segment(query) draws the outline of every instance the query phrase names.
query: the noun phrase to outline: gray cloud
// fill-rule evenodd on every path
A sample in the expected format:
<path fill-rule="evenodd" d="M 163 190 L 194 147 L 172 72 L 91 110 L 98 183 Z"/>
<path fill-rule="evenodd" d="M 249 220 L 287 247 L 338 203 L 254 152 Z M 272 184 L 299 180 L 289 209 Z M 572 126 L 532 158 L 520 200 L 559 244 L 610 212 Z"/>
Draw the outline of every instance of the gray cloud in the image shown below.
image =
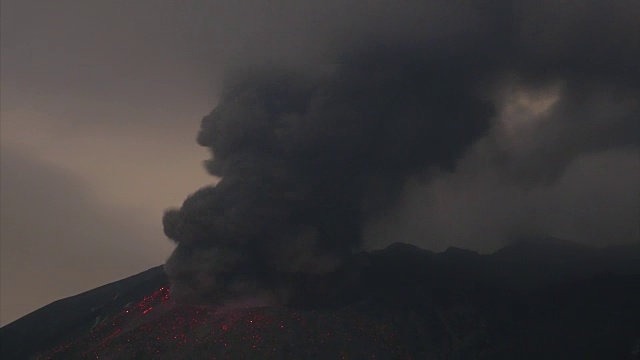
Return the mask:
<path fill-rule="evenodd" d="M 389 205 L 390 193 L 398 191 L 404 178 L 432 165 L 450 169 L 464 150 L 488 129 L 493 107 L 475 94 L 476 85 L 482 80 L 473 75 L 475 70 L 459 65 L 453 57 L 446 63 L 438 59 L 433 60 L 418 51 L 393 46 L 367 49 L 336 68 L 335 72 L 313 78 L 261 69 L 238 78 L 226 87 L 219 106 L 203 120 L 198 142 L 210 148 L 214 155 L 207 165 L 209 172 L 223 178 L 216 187 L 202 189 L 188 198 L 180 209 L 167 212 L 164 221 L 165 233 L 178 243 L 178 248 L 167 264 L 167 272 L 174 282 L 174 297 L 193 295 L 219 297 L 240 281 L 255 281 L 269 288 L 271 279 L 283 273 L 327 271 L 327 259 L 338 261 L 360 245 L 362 222 Z M 196 258 L 212 247 L 209 268 L 193 267 Z M 200 278 L 216 280 L 200 282 Z"/>
<path fill-rule="evenodd" d="M 211 173 L 224 178 L 216 188 L 205 188 L 189 197 L 180 210 L 169 210 L 164 219 L 165 233 L 180 244 L 167 265 L 174 283 L 197 294 L 219 296 L 239 272 L 255 281 L 259 274 L 302 270 L 289 264 L 313 263 L 313 256 L 294 249 L 311 247 L 311 254 L 343 253 L 360 244 L 362 227 L 368 228 L 367 236 L 382 237 L 381 243 L 398 240 L 397 233 L 367 225 L 371 211 L 406 225 L 403 205 L 394 203 L 405 180 L 420 174 L 432 186 L 454 175 L 433 170 L 438 167 L 450 172 L 471 143 L 488 134 L 479 147 L 482 154 L 471 154 L 465 160 L 483 176 L 496 177 L 484 186 L 511 189 L 491 192 L 494 211 L 479 225 L 502 241 L 507 237 L 552 231 L 551 218 L 533 219 L 531 215 L 545 207 L 535 202 L 513 210 L 532 187 L 551 201 L 548 191 L 538 187 L 558 182 L 579 157 L 602 151 L 638 146 L 637 130 L 640 111 L 636 100 L 640 87 L 628 78 L 637 74 L 638 51 L 627 38 L 640 38 L 627 13 L 639 10 L 634 2 L 601 10 L 599 2 L 544 2 L 535 7 L 519 1 L 485 1 L 470 3 L 430 2 L 427 6 L 414 3 L 399 8 L 385 2 L 372 2 L 367 9 L 345 3 L 345 18 L 357 19 L 344 34 L 346 23 L 329 21 L 335 28 L 321 26 L 315 34 L 322 40 L 308 48 L 337 66 L 320 73 L 316 67 L 294 65 L 304 61 L 286 54 L 295 41 L 273 44 L 292 19 L 300 19 L 296 11 L 309 10 L 308 23 L 323 13 L 311 5 L 299 8 L 270 4 L 265 16 L 250 22 L 263 26 L 264 33 L 236 40 L 245 45 L 259 39 L 264 53 L 234 53 L 239 65 L 225 68 L 227 79 L 220 103 L 203 121 L 198 143 L 211 149 L 213 156 L 206 166 Z M 499 129 L 516 115 L 498 111 L 511 105 L 504 99 L 511 86 L 537 92 L 561 83 L 561 90 L 520 136 L 533 138 L 523 147 Z M 208 268 L 189 266 L 203 248 L 233 253 L 238 260 L 224 263 L 213 255 Z M 486 189 L 471 183 L 472 176 L 466 176 L 460 194 L 470 190 L 486 193 Z M 274 65 L 303 72 L 299 74 L 273 75 Z M 462 217 L 455 226 L 472 229 L 475 219 Z M 418 237 L 433 228 L 399 228 Z M 448 195 L 443 201 L 460 211 L 450 190 L 439 191 Z M 432 209 L 414 205 L 412 217 L 428 214 Z M 618 239 L 638 235 L 627 228 Z M 405 196 L 412 199 L 414 190 L 405 187 Z M 579 202 L 572 198 L 562 205 L 574 206 Z M 495 127 L 489 134 L 488 127 L 493 119 Z M 635 211 L 626 204 L 624 214 Z M 495 203 L 501 196 L 508 205 Z M 214 279 L 203 283 L 193 279 Z M 577 221 L 569 215 L 565 221 Z"/>
<path fill-rule="evenodd" d="M 577 156 L 554 182 L 531 186 L 504 176 L 501 170 L 490 166 L 485 162 L 469 161 L 478 153 L 472 154 L 459 165 L 459 170 L 452 174 L 442 174 L 427 182 L 415 179 L 406 185 L 400 201 L 384 220 L 368 224 L 364 234 L 370 247 L 384 246 L 391 239 L 412 243 L 439 251 L 454 246 L 488 252 L 498 249 L 514 238 L 552 235 L 575 242 L 598 246 L 635 242 L 640 239 L 640 188 L 636 182 L 640 172 L 640 153 L 637 148 L 622 148 Z"/>

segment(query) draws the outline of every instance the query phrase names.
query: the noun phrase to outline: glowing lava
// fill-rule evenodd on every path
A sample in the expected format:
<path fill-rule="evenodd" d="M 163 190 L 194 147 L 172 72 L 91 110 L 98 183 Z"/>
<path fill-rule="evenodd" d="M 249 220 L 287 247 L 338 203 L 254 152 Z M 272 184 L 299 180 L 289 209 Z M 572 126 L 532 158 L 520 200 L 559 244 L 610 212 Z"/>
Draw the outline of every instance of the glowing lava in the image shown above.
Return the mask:
<path fill-rule="evenodd" d="M 176 304 L 169 297 L 169 289 L 161 288 L 132 307 L 125 309 L 112 319 L 105 321 L 77 340 L 42 355 L 37 359 L 255 359 L 289 359 L 332 358 L 354 359 L 367 358 L 384 359 L 408 358 L 401 348 L 393 328 L 374 320 L 369 316 L 355 312 L 297 311 L 280 307 L 241 309 L 221 314 L 214 309 Z"/>

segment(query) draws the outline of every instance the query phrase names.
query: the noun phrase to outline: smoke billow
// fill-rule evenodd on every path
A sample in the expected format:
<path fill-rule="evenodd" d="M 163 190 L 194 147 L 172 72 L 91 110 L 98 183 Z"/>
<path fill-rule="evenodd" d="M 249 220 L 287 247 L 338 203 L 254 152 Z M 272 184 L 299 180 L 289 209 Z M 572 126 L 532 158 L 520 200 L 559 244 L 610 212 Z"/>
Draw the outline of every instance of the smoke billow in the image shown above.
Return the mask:
<path fill-rule="evenodd" d="M 536 182 L 535 177 L 554 178 L 579 153 L 618 146 L 637 146 L 639 140 L 629 132 L 638 128 L 637 84 L 629 78 L 640 74 L 636 62 L 639 52 L 632 39 L 638 39 L 638 29 L 628 21 L 612 24 L 615 17 L 627 18 L 638 7 L 634 1 L 602 9 L 595 2 L 583 1 L 583 5 L 566 14 L 567 23 L 556 15 L 572 8 L 570 1 L 551 7 L 549 1 L 533 7 L 522 2 L 497 0 L 480 2 L 455 16 L 462 8 L 441 4 L 453 30 L 426 26 L 426 34 L 415 27 L 381 35 L 379 31 L 363 31 L 363 40 L 343 51 L 322 71 L 291 70 L 265 66 L 231 73 L 224 87 L 218 106 L 203 119 L 197 143 L 210 149 L 212 155 L 205 168 L 213 175 L 222 178 L 216 186 L 203 188 L 187 198 L 181 208 L 166 211 L 163 221 L 166 235 L 178 244 L 166 265 L 176 297 L 217 301 L 229 295 L 236 296 L 277 288 L 288 273 L 326 273 L 336 270 L 361 244 L 365 225 L 386 216 L 393 210 L 406 182 L 435 168 L 449 172 L 476 141 L 491 133 L 505 90 L 514 83 L 526 88 L 534 89 L 561 83 L 563 91 L 547 123 L 529 132 L 537 141 L 527 150 L 501 154 L 499 148 L 492 156 L 504 173 Z M 600 101 L 607 109 L 601 115 L 589 110 Z M 600 31 L 586 31 L 592 23 L 609 25 Z M 557 140 L 568 132 L 577 134 L 573 142 Z M 414 14 L 404 14 L 416 25 Z M 610 131 L 594 139 L 604 128 Z M 614 95 L 602 97 L 603 91 Z"/>
<path fill-rule="evenodd" d="M 434 59 L 421 52 L 381 48 L 352 57 L 329 73 L 313 77 L 270 69 L 243 76 L 227 85 L 218 106 L 202 122 L 198 143 L 211 149 L 213 156 L 206 164 L 208 172 L 222 178 L 216 186 L 202 189 L 189 197 L 180 209 L 167 211 L 164 218 L 165 233 L 179 245 L 167 264 L 167 271 L 174 281 L 174 287 L 203 296 L 215 296 L 221 291 L 239 291 L 269 284 L 281 274 L 298 272 L 319 273 L 331 271 L 361 243 L 362 223 L 384 213 L 405 178 L 432 166 L 450 169 L 466 148 L 485 133 L 494 113 L 492 105 L 477 93 L 482 78 L 473 70 L 450 58 L 448 63 L 433 64 Z"/>

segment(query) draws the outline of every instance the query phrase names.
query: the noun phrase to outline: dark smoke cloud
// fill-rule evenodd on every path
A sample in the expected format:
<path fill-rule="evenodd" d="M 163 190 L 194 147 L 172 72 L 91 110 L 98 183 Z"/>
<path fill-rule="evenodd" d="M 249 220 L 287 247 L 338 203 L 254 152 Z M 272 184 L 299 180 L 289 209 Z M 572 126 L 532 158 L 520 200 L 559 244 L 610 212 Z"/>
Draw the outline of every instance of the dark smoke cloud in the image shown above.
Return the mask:
<path fill-rule="evenodd" d="M 551 183 L 559 178 L 572 161 L 581 155 L 606 151 L 610 149 L 637 147 L 640 143 L 640 88 L 622 87 L 615 83 L 590 83 L 583 80 L 579 82 L 560 85 L 558 99 L 546 113 L 538 115 L 526 133 L 526 138 L 518 139 L 519 143 L 506 154 L 501 165 L 519 181 L 529 183 Z"/>
<path fill-rule="evenodd" d="M 203 120 L 198 142 L 210 148 L 215 156 L 207 164 L 208 171 L 223 178 L 216 187 L 202 189 L 187 199 L 180 210 L 168 211 L 164 220 L 166 234 L 178 243 L 178 249 L 167 265 L 168 273 L 180 284 L 201 290 L 201 286 L 194 283 L 199 273 L 216 285 L 205 290 L 233 286 L 238 275 L 244 281 L 270 282 L 269 277 L 282 273 L 302 272 L 326 272 L 360 245 L 362 224 L 379 210 L 388 206 L 387 192 L 398 191 L 403 179 L 433 165 L 450 170 L 461 153 L 488 129 L 493 110 L 491 105 L 475 93 L 481 78 L 454 58 L 434 66 L 434 60 L 420 53 L 381 48 L 361 54 L 338 67 L 333 73 L 311 79 L 277 71 L 262 71 L 230 84 L 226 89 L 217 108 Z M 198 261 L 206 253 L 207 261 Z"/>
<path fill-rule="evenodd" d="M 389 8 L 395 19 L 378 18 L 390 4 L 377 2 L 377 16 L 360 20 L 341 42 L 328 30 L 328 51 L 314 51 L 328 55 L 334 66 L 273 66 L 273 61 L 255 61 L 259 66 L 249 70 L 231 67 L 218 105 L 202 122 L 198 143 L 211 149 L 213 157 L 205 164 L 210 173 L 222 178 L 217 186 L 202 189 L 187 198 L 181 208 L 167 211 L 163 220 L 165 233 L 179 245 L 165 266 L 178 297 L 218 299 L 228 293 L 238 294 L 275 286 L 282 274 L 298 272 L 322 273 L 334 270 L 362 242 L 365 225 L 389 216 L 401 206 L 397 202 L 408 180 L 446 178 L 466 151 L 476 144 L 465 163 L 473 162 L 466 174 L 488 168 L 514 186 L 533 186 L 556 181 L 572 161 L 582 154 L 638 145 L 638 87 L 639 39 L 633 15 L 640 9 L 637 1 L 620 1 L 607 7 L 596 1 L 525 2 L 496 0 L 473 2 L 434 2 L 410 11 Z M 510 121 L 502 110 L 508 105 L 510 88 L 544 92 L 547 87 L 560 87 L 558 98 L 521 135 L 507 141 L 500 124 Z M 385 31 L 375 20 L 386 20 L 398 26 Z"/>

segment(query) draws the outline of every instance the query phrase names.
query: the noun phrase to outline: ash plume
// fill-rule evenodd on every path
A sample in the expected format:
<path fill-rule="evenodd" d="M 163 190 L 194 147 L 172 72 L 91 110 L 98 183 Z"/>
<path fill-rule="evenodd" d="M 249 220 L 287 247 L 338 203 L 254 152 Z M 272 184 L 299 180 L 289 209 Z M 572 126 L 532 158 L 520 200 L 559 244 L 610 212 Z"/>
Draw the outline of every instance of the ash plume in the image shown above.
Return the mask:
<path fill-rule="evenodd" d="M 420 52 L 382 48 L 365 52 L 337 67 L 334 72 L 313 78 L 275 70 L 262 71 L 227 85 L 218 106 L 202 122 L 198 143 L 211 149 L 213 156 L 206 164 L 209 173 L 222 178 L 216 186 L 202 189 L 189 197 L 180 209 L 167 211 L 164 218 L 165 233 L 179 245 L 165 267 L 176 288 L 206 297 L 218 295 L 220 291 L 240 292 L 269 284 L 281 274 L 298 272 L 321 273 L 332 271 L 360 244 L 362 224 L 385 210 L 405 178 L 432 166 L 451 169 L 462 152 L 488 129 L 493 111 L 492 105 L 476 93 L 481 78 L 476 71 L 454 61 L 433 65 L 434 60 Z"/>
<path fill-rule="evenodd" d="M 489 135 L 499 113 L 500 94 L 513 83 L 533 90 L 561 82 L 564 90 L 547 125 L 531 130 L 536 143 L 527 150 L 493 154 L 503 176 L 524 177 L 525 182 L 557 178 L 574 158 L 585 152 L 639 144 L 630 131 L 638 130 L 637 81 L 628 80 L 639 76 L 638 28 L 631 20 L 639 8 L 636 2 L 622 1 L 603 10 L 597 1 L 527 2 L 493 0 L 468 3 L 433 2 L 425 11 L 425 20 L 447 15 L 420 31 L 419 11 L 399 13 L 406 23 L 395 31 L 382 32 L 365 16 L 358 34 L 346 38 L 338 48 L 330 49 L 332 65 L 322 71 L 302 70 L 305 66 L 278 68 L 260 62 L 249 71 L 234 69 L 228 77 L 216 108 L 202 120 L 198 143 L 212 150 L 206 169 L 222 180 L 215 186 L 204 188 L 189 196 L 180 208 L 166 211 L 163 222 L 166 235 L 178 244 L 165 267 L 173 285 L 172 294 L 178 298 L 217 301 L 226 297 L 260 293 L 282 287 L 286 274 L 299 273 L 320 274 L 334 271 L 362 244 L 364 226 L 392 212 L 407 180 L 430 173 L 431 168 L 452 172 L 457 162 L 478 140 Z M 620 111 L 604 111 L 602 117 L 588 110 L 595 102 Z M 563 141 L 565 134 L 578 128 L 576 142 Z M 602 90 L 617 94 L 611 98 L 602 97 Z M 606 129 L 603 136 L 594 138 L 594 134 Z M 287 303 L 286 292 L 278 299 Z"/>

